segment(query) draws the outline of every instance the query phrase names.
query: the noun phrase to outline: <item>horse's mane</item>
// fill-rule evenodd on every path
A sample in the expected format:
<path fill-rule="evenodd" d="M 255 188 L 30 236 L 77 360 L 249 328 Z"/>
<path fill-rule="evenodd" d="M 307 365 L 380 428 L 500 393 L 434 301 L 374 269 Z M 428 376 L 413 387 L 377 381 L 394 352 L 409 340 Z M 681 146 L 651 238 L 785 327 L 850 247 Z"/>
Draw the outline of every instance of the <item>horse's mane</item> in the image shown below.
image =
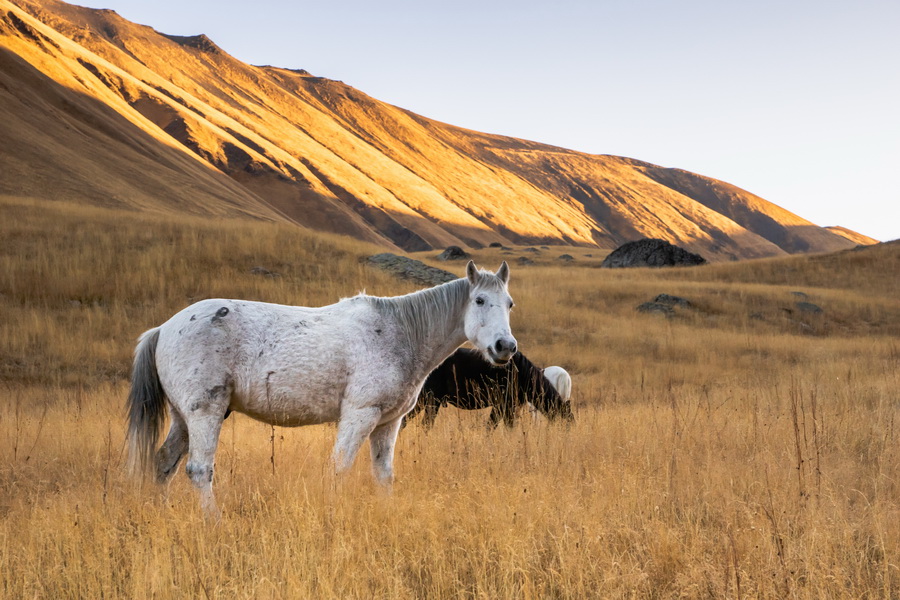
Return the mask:
<path fill-rule="evenodd" d="M 408 336 L 410 347 L 420 348 L 428 334 L 434 331 L 436 323 L 445 324 L 453 311 L 461 311 L 468 300 L 471 286 L 466 277 L 401 296 L 389 297 L 363 296 L 379 311 L 397 320 Z M 495 274 L 485 271 L 480 271 L 478 289 L 504 289 L 505 285 Z M 451 320 L 455 323 L 462 318 L 461 314 Z"/>

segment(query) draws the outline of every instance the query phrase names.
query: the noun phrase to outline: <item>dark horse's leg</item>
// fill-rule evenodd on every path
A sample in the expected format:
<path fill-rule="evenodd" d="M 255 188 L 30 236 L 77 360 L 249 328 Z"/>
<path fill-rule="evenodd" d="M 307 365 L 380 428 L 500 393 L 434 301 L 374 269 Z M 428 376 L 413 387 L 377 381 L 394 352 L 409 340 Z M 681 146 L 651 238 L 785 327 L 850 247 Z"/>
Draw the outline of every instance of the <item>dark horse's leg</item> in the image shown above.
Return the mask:
<path fill-rule="evenodd" d="M 425 411 L 425 415 L 423 421 L 423 425 L 426 429 L 430 429 L 433 425 L 435 419 L 441 403 L 435 398 L 429 394 L 422 395 L 412 410 L 404 416 L 402 423 L 401 429 L 406 427 L 411 419 L 415 418 L 420 412 Z"/>
<path fill-rule="evenodd" d="M 516 390 L 519 380 L 518 373 L 515 364 L 511 364 L 498 373 L 492 383 L 492 389 L 489 395 L 490 401 L 493 405 L 489 420 L 490 426 L 494 428 L 498 425 L 501 419 L 507 427 L 513 428 L 520 395 Z"/>
<path fill-rule="evenodd" d="M 490 414 L 489 421 L 490 427 L 494 428 L 500 423 L 501 419 L 507 427 L 514 427 L 516 407 L 511 403 L 501 403 L 494 405 Z"/>
<path fill-rule="evenodd" d="M 423 420 L 423 424 L 426 429 L 431 429 L 433 426 L 440 407 L 440 402 L 434 400 L 425 404 L 425 415 Z"/>

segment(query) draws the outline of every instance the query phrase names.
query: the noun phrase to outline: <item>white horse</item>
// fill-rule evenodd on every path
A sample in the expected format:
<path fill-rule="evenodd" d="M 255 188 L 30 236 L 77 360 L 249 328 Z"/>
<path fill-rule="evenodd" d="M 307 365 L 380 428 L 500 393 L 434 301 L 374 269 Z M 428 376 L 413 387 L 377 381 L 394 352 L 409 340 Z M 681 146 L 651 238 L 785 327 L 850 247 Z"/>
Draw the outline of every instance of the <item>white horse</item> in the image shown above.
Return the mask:
<path fill-rule="evenodd" d="M 550 366 L 543 369 L 543 375 L 551 384 L 560 396 L 564 402 L 570 402 L 572 387 L 572 382 L 571 377 L 565 369 L 559 366 Z M 535 421 L 541 420 L 543 416 L 534 405 L 528 402 L 527 407 L 532 416 Z"/>
<path fill-rule="evenodd" d="M 155 467 L 158 482 L 168 480 L 184 453 L 188 452 L 186 473 L 200 493 L 201 507 L 213 517 L 219 514 L 212 489 L 214 457 L 223 420 L 233 410 L 273 425 L 294 426 L 338 422 L 333 458 L 337 474 L 349 469 L 366 437 L 370 442 L 374 477 L 388 488 L 393 480 L 393 452 L 402 417 L 413 407 L 426 376 L 467 339 L 494 364 L 506 364 L 516 352 L 516 341 L 510 332 L 509 313 L 513 303 L 507 289 L 510 269 L 504 261 L 496 274 L 478 269 L 469 261 L 464 278 L 401 297 L 374 297 L 361 294 L 326 307 L 312 308 L 233 300 L 204 300 L 185 308 L 165 323 L 142 334 L 136 347 L 128 409 L 129 458 L 134 473 L 147 473 Z M 167 407 L 170 423 L 168 437 L 153 457 Z"/>

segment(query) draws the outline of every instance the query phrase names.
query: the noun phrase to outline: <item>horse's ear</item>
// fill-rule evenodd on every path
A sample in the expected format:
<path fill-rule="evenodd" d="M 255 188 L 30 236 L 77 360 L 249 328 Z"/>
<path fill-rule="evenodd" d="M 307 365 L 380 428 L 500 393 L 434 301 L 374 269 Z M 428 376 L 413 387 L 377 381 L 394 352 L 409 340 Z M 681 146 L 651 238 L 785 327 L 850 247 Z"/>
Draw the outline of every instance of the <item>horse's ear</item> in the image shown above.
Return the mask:
<path fill-rule="evenodd" d="M 510 272 L 509 267 L 506 261 L 503 261 L 501 265 L 496 273 L 496 275 L 504 284 L 508 284 Z"/>
<path fill-rule="evenodd" d="M 474 263 L 471 259 L 466 266 L 466 275 L 471 285 L 476 286 L 479 280 L 480 275 Z"/>

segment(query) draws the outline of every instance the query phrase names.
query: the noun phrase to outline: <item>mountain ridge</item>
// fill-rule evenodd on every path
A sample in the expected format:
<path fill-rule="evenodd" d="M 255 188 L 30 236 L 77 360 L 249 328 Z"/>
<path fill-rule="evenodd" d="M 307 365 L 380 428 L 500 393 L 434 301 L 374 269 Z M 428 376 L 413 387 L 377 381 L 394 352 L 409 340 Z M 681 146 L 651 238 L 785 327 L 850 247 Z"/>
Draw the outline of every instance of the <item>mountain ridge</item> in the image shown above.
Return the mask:
<path fill-rule="evenodd" d="M 154 210 L 286 220 L 311 228 L 342 233 L 396 249 L 414 251 L 449 245 L 525 244 L 552 243 L 612 248 L 637 237 L 659 237 L 716 261 L 845 249 L 871 238 L 822 228 L 735 186 L 703 176 L 623 157 L 593 155 L 530 141 L 477 132 L 430 119 L 377 100 L 337 80 L 314 76 L 301 69 L 246 65 L 203 35 L 173 36 L 128 21 L 113 11 L 84 8 L 56 1 L 0 0 L 0 114 L 4 115 L 3 135 L 12 142 L 0 151 L 4 163 L 17 165 L 0 175 L 0 192 L 14 195 L 33 194 Z"/>

